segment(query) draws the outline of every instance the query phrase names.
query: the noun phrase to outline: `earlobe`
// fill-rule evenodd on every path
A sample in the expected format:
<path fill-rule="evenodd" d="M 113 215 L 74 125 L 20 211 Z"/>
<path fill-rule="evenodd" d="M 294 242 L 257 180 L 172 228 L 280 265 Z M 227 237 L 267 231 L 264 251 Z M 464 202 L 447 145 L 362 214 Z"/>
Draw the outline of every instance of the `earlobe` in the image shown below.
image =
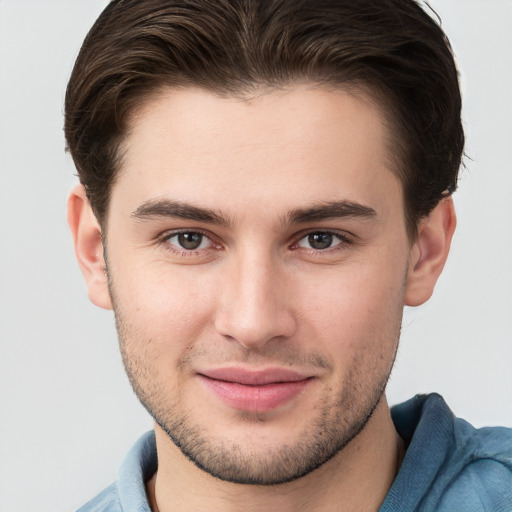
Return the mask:
<path fill-rule="evenodd" d="M 428 216 L 421 219 L 418 228 L 418 237 L 411 250 L 408 275 L 405 296 L 405 304 L 409 306 L 418 306 L 427 301 L 431 296 L 438 278 L 446 262 L 456 224 L 456 218 L 452 197 L 447 197 L 440 202 Z"/>
<path fill-rule="evenodd" d="M 71 192 L 68 199 L 67 217 L 73 238 L 76 256 L 87 286 L 89 298 L 96 305 L 105 309 L 112 309 L 112 305 L 108 287 L 108 283 L 103 252 L 103 246 L 100 226 L 93 212 L 82 185 L 78 185 Z"/>

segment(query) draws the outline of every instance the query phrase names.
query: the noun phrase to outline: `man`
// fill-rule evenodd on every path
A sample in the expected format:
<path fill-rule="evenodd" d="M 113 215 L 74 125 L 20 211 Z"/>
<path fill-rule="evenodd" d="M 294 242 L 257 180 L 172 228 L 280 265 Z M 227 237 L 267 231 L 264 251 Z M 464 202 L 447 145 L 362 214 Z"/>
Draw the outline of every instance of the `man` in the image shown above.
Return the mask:
<path fill-rule="evenodd" d="M 155 421 L 155 431 L 141 438 L 122 465 L 118 480 L 81 510 L 280 510 L 509 510 L 512 505 L 512 432 L 501 428 L 476 430 L 453 415 L 439 395 L 418 396 L 390 411 L 384 392 L 397 349 L 403 305 L 417 306 L 428 300 L 447 257 L 456 222 L 451 195 L 455 191 L 463 144 L 457 74 L 448 42 L 437 24 L 412 1 L 227 0 L 137 1 L 111 1 L 87 36 L 70 79 L 66 100 L 66 138 L 82 182 L 69 199 L 69 221 L 91 300 L 98 306 L 114 310 L 124 364 L 136 394 Z"/>

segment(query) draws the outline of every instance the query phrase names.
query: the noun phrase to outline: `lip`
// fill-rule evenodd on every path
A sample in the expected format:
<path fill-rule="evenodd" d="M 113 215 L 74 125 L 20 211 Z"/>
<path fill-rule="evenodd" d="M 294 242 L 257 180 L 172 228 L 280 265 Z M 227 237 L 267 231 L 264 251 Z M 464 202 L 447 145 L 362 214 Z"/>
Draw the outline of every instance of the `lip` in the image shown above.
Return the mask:
<path fill-rule="evenodd" d="M 198 372 L 198 377 L 205 386 L 209 390 L 229 406 L 237 409 L 254 412 L 264 412 L 272 410 L 287 403 L 303 391 L 313 380 L 313 376 L 307 375 L 284 368 L 270 368 L 262 370 L 250 370 L 242 368 L 220 368 Z"/>

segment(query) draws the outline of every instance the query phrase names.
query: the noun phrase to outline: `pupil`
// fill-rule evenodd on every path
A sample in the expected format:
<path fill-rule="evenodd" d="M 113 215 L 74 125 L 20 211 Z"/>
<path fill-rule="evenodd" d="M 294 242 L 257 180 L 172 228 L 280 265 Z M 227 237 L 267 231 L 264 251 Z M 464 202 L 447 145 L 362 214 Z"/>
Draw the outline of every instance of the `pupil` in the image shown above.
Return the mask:
<path fill-rule="evenodd" d="M 324 249 L 329 248 L 332 244 L 332 234 L 328 233 L 313 233 L 308 236 L 308 240 L 310 245 L 315 249 Z"/>
<path fill-rule="evenodd" d="M 198 248 L 201 244 L 203 235 L 199 233 L 189 232 L 191 233 L 180 233 L 178 236 L 178 241 L 181 246 L 186 249 L 193 250 Z"/>

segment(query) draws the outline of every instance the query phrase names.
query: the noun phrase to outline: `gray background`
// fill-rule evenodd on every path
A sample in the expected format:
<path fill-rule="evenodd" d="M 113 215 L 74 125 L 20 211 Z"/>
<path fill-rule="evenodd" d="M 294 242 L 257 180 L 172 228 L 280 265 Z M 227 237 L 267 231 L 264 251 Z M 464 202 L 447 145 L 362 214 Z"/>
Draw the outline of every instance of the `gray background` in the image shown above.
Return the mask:
<path fill-rule="evenodd" d="M 66 82 L 83 37 L 107 1 L 103 0 L 0 0 L 0 512 L 55 512 L 73 510 L 113 480 L 123 455 L 138 436 L 152 424 L 134 397 L 123 373 L 111 314 L 90 304 L 76 263 L 65 219 L 66 196 L 75 181 L 72 160 L 65 154 L 62 127 L 62 105 Z M 512 426 L 512 203 L 512 94 L 512 4 L 510 0 L 432 0 L 451 38 L 461 70 L 469 157 L 455 201 L 460 220 L 450 257 L 433 299 L 423 307 L 406 311 L 401 346 L 387 395 L 392 404 L 420 392 L 439 391 L 457 414 L 478 426 L 500 424 Z"/>

